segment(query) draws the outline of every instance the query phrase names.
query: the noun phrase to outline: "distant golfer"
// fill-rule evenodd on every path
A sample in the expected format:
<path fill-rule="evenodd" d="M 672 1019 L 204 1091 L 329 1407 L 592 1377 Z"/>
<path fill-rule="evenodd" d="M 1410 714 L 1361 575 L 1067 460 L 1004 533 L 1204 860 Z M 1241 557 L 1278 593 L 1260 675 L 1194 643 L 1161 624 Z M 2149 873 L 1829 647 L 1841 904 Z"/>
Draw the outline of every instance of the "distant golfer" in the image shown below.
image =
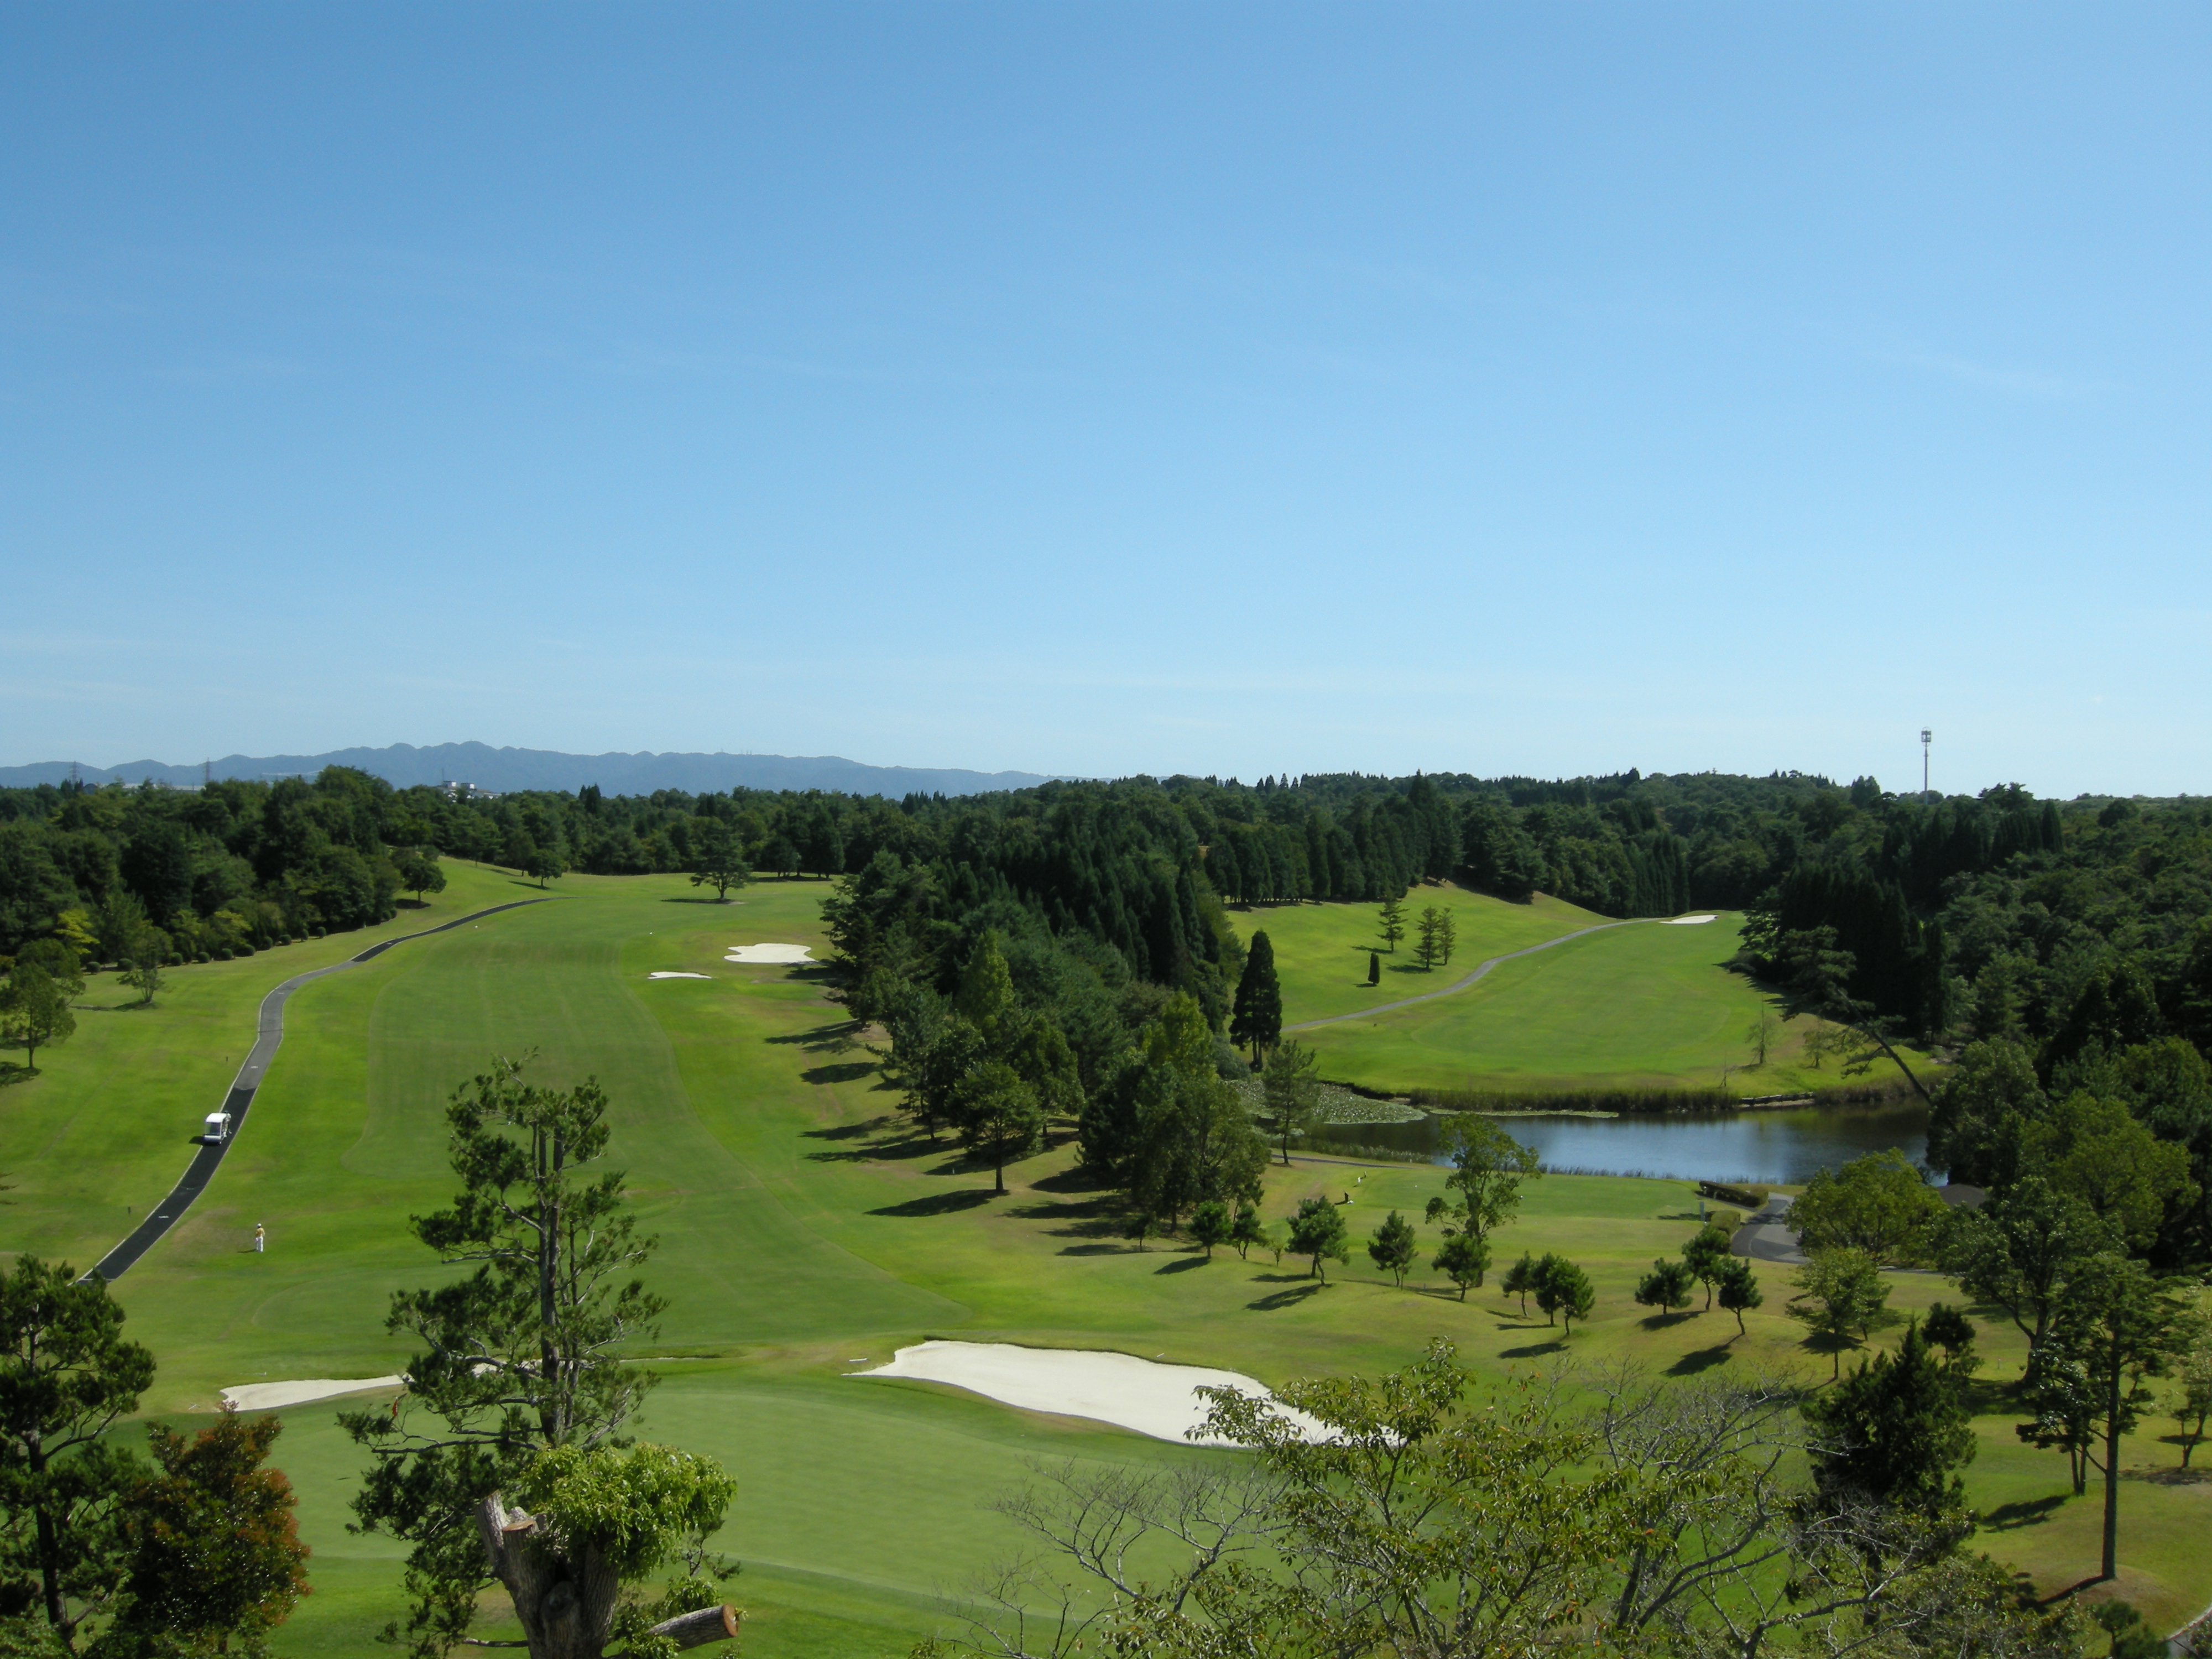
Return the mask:
<path fill-rule="evenodd" d="M 264 1224 L 257 1223 L 253 1237 L 253 1249 L 256 1253 L 264 1253 L 265 1249 L 265 1230 Z"/>

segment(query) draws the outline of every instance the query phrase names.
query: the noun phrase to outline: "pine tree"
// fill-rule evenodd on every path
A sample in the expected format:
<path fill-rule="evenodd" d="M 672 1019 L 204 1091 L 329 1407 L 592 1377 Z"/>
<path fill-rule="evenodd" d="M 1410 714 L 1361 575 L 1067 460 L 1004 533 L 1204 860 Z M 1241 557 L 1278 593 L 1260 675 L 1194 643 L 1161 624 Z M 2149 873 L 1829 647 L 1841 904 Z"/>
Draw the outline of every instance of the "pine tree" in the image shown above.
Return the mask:
<path fill-rule="evenodd" d="M 1304 1200 L 1291 1222 L 1287 1248 L 1292 1255 L 1304 1255 L 1311 1257 L 1310 1273 L 1327 1283 L 1323 1260 L 1333 1259 L 1341 1262 L 1348 1261 L 1348 1237 L 1341 1215 L 1336 1206 L 1322 1196 Z"/>
<path fill-rule="evenodd" d="M 1909 1323 L 1898 1352 L 1861 1362 L 1851 1376 L 1809 1401 L 1803 1412 L 1817 1434 L 1812 1454 L 1816 1486 L 1826 1498 L 1865 1495 L 1933 1519 L 1963 1505 L 1963 1482 L 1956 1471 L 1973 1458 L 1976 1443 L 1963 1394 L 1963 1378 L 1950 1364 L 1939 1360 L 1917 1321 Z"/>
<path fill-rule="evenodd" d="M 1232 1041 L 1252 1047 L 1255 1063 L 1279 1042 L 1282 1024 L 1282 999 L 1270 939 L 1265 931 L 1255 932 L 1235 997 L 1230 1033 Z"/>
<path fill-rule="evenodd" d="M 1424 907 L 1418 920 L 1416 954 L 1424 971 L 1434 971 L 1443 948 L 1442 937 L 1443 914 L 1436 905 Z"/>
<path fill-rule="evenodd" d="M 1379 984 L 1380 970 L 1379 953 L 1370 951 L 1367 981 L 1370 986 Z"/>
<path fill-rule="evenodd" d="M 1189 1224 L 1190 1237 L 1205 1249 L 1206 1260 L 1211 1261 L 1215 1246 L 1232 1241 L 1235 1232 L 1235 1224 L 1225 1205 L 1220 1200 L 1209 1200 L 1200 1203 L 1193 1212 Z"/>
<path fill-rule="evenodd" d="M 1682 1253 L 1684 1261 L 1690 1273 L 1706 1290 L 1706 1311 L 1711 1309 L 1714 1287 L 1724 1263 L 1730 1260 L 1731 1235 L 1727 1229 L 1710 1224 L 1685 1244 Z"/>
<path fill-rule="evenodd" d="M 1239 1202 L 1233 1222 L 1230 1239 L 1238 1249 L 1240 1258 L 1249 1259 L 1249 1249 L 1255 1244 L 1265 1245 L 1267 1231 L 1260 1218 L 1255 1206 L 1249 1201 Z"/>
<path fill-rule="evenodd" d="M 1737 1320 L 1740 1336 L 1745 1333 L 1743 1312 L 1760 1307 L 1765 1297 L 1748 1260 L 1731 1256 L 1722 1263 L 1715 1282 L 1721 1308 L 1734 1314 Z"/>
<path fill-rule="evenodd" d="M 1395 1284 L 1402 1286 L 1404 1273 L 1414 1258 L 1419 1243 L 1413 1226 L 1394 1207 L 1378 1228 L 1366 1249 L 1378 1267 L 1391 1272 Z"/>
<path fill-rule="evenodd" d="M 1492 1248 L 1487 1239 L 1473 1232 L 1462 1231 L 1451 1233 L 1442 1243 L 1433 1259 L 1433 1266 L 1449 1278 L 1459 1288 L 1461 1300 L 1464 1303 L 1468 1288 L 1480 1286 L 1492 1259 Z"/>
<path fill-rule="evenodd" d="M 1689 1305 L 1694 1276 L 1687 1264 L 1680 1260 L 1656 1259 L 1652 1271 L 1643 1277 L 1633 1294 L 1636 1303 L 1659 1309 L 1663 1316 Z"/>
<path fill-rule="evenodd" d="M 1382 902 L 1380 914 L 1380 935 L 1384 941 L 1384 947 L 1395 955 L 1398 942 L 1406 936 L 1405 913 L 1401 898 L 1395 896 Z"/>
<path fill-rule="evenodd" d="M 1534 1288 L 1536 1260 L 1530 1253 L 1524 1251 L 1517 1261 L 1509 1267 L 1501 1280 L 1500 1289 L 1504 1293 L 1519 1297 L 1522 1317 L 1527 1317 L 1527 1298 L 1529 1291 Z"/>

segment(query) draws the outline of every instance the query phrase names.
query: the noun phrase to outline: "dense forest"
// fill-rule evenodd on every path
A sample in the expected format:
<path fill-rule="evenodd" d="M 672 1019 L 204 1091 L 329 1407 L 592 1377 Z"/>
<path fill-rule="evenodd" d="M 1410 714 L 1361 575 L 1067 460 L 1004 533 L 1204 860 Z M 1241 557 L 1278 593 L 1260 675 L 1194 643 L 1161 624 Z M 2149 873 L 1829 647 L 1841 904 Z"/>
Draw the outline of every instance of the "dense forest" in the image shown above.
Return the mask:
<path fill-rule="evenodd" d="M 1821 969 L 1826 1006 L 1966 1057 L 1961 1076 L 2027 1079 L 1968 1114 L 1956 1085 L 1938 1113 L 1931 1154 L 1964 1180 L 1994 1176 L 1989 1146 L 2087 1080 L 2191 1147 L 2199 1193 L 2212 1195 L 2212 1090 L 2173 1078 L 2212 1047 L 2212 801 L 2039 801 L 2015 786 L 1940 799 L 1799 774 L 1484 780 L 1455 775 L 1061 782 L 991 796 L 889 799 L 805 793 L 607 796 L 597 788 L 491 797 L 422 787 L 401 789 L 335 766 L 312 781 L 217 781 L 201 790 L 50 786 L 0 793 L 0 955 L 42 939 L 96 963 L 158 947 L 172 962 L 249 952 L 280 939 L 386 920 L 405 893 L 437 890 L 440 857 L 476 859 L 538 876 L 741 869 L 821 878 L 843 994 L 856 1015 L 906 1030 L 910 1052 L 951 1009 L 988 936 L 1018 1006 L 1001 1030 L 1053 1030 L 1086 1102 L 1115 1095 L 1124 1060 L 1184 997 L 1218 1039 L 1267 907 L 1313 899 L 1379 902 L 1446 877 L 1512 901 L 1543 892 L 1616 917 L 1728 908 L 1748 913 L 1741 968 L 1779 988 Z M 2194 1224 L 2212 1251 L 2212 1210 Z"/>
<path fill-rule="evenodd" d="M 982 926 L 1048 939 L 1105 975 L 1189 992 L 1218 1025 L 1243 959 L 1226 909 L 1315 899 L 1377 902 L 1443 877 L 1516 901 L 1541 891 L 1611 916 L 1666 915 L 1696 907 L 1752 910 L 1748 965 L 1766 969 L 1778 938 L 1826 927 L 1852 960 L 1852 992 L 1924 1036 L 2010 1035 L 2034 1047 L 2057 1038 L 2092 988 L 2137 1007 L 2136 1024 L 2205 1040 L 2203 920 L 2212 915 L 2212 803 L 2048 803 L 2013 787 L 1943 800 L 1886 793 L 1869 778 L 1841 787 L 1819 776 L 1639 775 L 1561 781 L 1336 775 L 1240 783 L 1194 778 L 1063 784 L 983 797 L 881 799 L 810 793 L 457 795 L 332 767 L 312 781 L 217 782 L 204 789 L 47 787 L 0 792 L 0 953 L 60 930 L 98 957 L 101 921 L 126 899 L 172 935 L 184 958 L 388 918 L 402 892 L 434 883 L 437 855 L 483 860 L 539 875 L 692 871 L 719 844 L 761 872 L 844 878 L 833 904 L 851 972 L 864 978 L 890 955 L 948 992 Z"/>

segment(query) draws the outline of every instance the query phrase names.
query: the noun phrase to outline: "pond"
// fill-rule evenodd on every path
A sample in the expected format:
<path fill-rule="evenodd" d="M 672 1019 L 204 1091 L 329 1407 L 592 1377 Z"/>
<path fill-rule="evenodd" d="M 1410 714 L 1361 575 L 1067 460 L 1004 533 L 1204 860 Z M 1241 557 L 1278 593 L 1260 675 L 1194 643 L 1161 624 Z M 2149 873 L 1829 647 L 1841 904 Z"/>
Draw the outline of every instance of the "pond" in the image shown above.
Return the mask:
<path fill-rule="evenodd" d="M 1833 1168 L 1870 1152 L 1896 1147 L 1917 1162 L 1925 1154 L 1927 1109 L 1916 1102 L 1851 1108 L 1595 1116 L 1511 1115 L 1493 1119 L 1517 1139 L 1534 1146 L 1547 1168 L 1562 1171 L 1785 1184 L 1802 1183 L 1823 1166 Z M 1316 1128 L 1310 1143 L 1319 1151 L 1331 1141 L 1436 1155 L 1439 1120 L 1432 1117 L 1404 1122 L 1331 1125 Z"/>

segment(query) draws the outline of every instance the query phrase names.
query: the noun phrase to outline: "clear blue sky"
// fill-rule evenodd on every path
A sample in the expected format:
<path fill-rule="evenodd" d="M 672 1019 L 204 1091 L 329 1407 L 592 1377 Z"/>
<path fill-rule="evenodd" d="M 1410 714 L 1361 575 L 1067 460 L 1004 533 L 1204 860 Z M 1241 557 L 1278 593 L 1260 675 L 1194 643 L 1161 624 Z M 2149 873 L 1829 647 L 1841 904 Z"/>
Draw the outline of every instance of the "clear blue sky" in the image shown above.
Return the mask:
<path fill-rule="evenodd" d="M 748 749 L 900 763 L 1084 772 L 1818 770 L 1917 785 L 1917 728 L 1935 726 L 1939 787 L 2020 781 L 2041 793 L 2211 791 L 2212 9 L 2124 5 L 71 5 L 9 3 L 0 36 L 0 761 L 168 759 L 465 738 L 557 749 Z"/>

